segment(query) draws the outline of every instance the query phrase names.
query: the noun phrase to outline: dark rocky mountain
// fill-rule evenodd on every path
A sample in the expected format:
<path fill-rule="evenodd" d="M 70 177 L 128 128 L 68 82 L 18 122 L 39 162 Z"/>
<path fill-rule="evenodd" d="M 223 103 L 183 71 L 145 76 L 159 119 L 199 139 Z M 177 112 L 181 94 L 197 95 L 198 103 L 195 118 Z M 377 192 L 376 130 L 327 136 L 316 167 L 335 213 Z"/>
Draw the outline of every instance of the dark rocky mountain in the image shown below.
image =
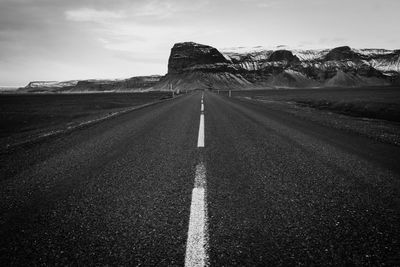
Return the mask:
<path fill-rule="evenodd" d="M 169 90 L 170 86 L 176 90 L 180 91 L 185 90 L 190 90 L 202 88 L 235 89 L 239 89 L 248 87 L 252 87 L 252 83 L 247 80 L 238 72 L 231 59 L 225 56 L 215 48 L 205 45 L 189 42 L 175 44 L 172 48 L 168 63 L 168 73 L 153 88 L 153 90 Z"/>
<path fill-rule="evenodd" d="M 325 60 L 330 61 L 340 60 L 338 61 L 346 60 L 357 61 L 361 60 L 361 55 L 355 52 L 348 46 L 344 46 L 340 47 L 334 48 L 327 53 L 325 57 Z"/>
<path fill-rule="evenodd" d="M 384 86 L 398 83 L 400 74 L 400 50 L 372 49 L 355 49 L 345 46 L 322 50 L 303 50 L 295 49 L 291 50 L 280 47 L 276 50 L 259 47 L 252 49 L 237 48 L 218 51 L 216 48 L 191 42 L 175 44 L 171 50 L 168 66 L 168 73 L 151 89 L 158 90 L 168 90 L 171 84 L 175 90 L 190 90 L 199 88 L 220 89 L 288 88 L 317 87 L 351 87 L 380 85 Z"/>
<path fill-rule="evenodd" d="M 274 62 L 285 61 L 288 63 L 300 63 L 300 61 L 298 57 L 294 55 L 293 54 L 291 51 L 285 50 L 279 50 L 272 52 L 268 59 L 269 62 Z"/>
<path fill-rule="evenodd" d="M 212 47 L 191 42 L 185 43 L 179 43 L 174 45 L 171 51 L 168 64 L 168 73 L 171 74 L 182 73 L 188 71 L 192 71 L 197 69 L 201 66 L 206 66 L 202 69 L 205 70 L 211 67 L 211 65 L 217 66 L 226 64 L 227 63 L 232 63 L 226 59 L 217 49 Z"/>

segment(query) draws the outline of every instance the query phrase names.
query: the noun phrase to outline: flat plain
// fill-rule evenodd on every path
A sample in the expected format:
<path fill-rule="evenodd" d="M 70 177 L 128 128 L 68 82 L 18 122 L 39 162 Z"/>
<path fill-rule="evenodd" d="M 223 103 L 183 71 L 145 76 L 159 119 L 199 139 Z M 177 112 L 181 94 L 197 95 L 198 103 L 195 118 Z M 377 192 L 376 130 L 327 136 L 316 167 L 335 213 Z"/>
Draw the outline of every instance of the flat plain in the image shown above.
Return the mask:
<path fill-rule="evenodd" d="M 147 92 L 145 93 L 110 93 L 54 94 L 0 94 L 0 144 L 3 146 L 28 139 L 41 134 L 61 129 L 67 126 L 74 125 L 85 121 L 92 120 L 111 113 L 120 111 L 124 109 L 167 98 L 172 95 L 168 92 Z"/>
<path fill-rule="evenodd" d="M 239 97 L 246 97 L 257 100 L 261 100 L 287 102 L 292 102 L 303 106 L 310 107 L 322 110 L 326 110 L 342 114 L 353 116 L 379 119 L 400 122 L 400 87 L 366 87 L 364 88 L 327 88 L 305 89 L 284 89 L 268 90 L 234 91 L 232 96 Z"/>

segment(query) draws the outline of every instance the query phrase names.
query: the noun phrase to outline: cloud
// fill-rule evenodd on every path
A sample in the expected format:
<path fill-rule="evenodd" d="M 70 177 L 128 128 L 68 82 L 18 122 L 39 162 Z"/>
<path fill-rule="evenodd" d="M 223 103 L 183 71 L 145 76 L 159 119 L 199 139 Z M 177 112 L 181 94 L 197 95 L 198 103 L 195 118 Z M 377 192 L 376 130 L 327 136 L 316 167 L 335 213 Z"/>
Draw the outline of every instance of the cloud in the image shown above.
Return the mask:
<path fill-rule="evenodd" d="M 286 7 L 290 6 L 299 2 L 298 0 L 240 0 L 238 1 L 246 4 L 262 8 Z M 314 5 L 319 4 L 323 4 L 323 0 L 302 0 L 301 2 L 303 5 L 307 5 L 311 4 Z"/>
<path fill-rule="evenodd" d="M 83 33 L 87 36 L 91 36 L 95 40 L 105 49 L 113 51 L 117 51 L 135 54 L 140 53 L 154 59 L 157 57 L 166 57 L 164 53 L 168 53 L 172 40 L 189 38 L 202 32 L 214 32 L 214 29 L 209 29 L 201 23 L 196 23 L 198 19 L 192 18 L 190 12 L 196 12 L 198 8 L 208 3 L 208 0 L 202 0 L 195 3 L 191 3 L 181 0 L 152 0 L 148 1 L 143 1 L 126 3 L 107 10 L 102 9 L 86 8 L 72 9 L 65 11 L 65 18 L 76 26 L 76 30 Z M 181 23 L 184 18 L 190 19 L 190 23 Z M 163 49 L 156 49 L 161 46 Z"/>
<path fill-rule="evenodd" d="M 132 13 L 137 16 L 149 16 L 163 18 L 168 18 L 175 15 L 181 14 L 185 12 L 198 10 L 200 8 L 206 6 L 210 2 L 207 0 L 198 0 L 194 2 L 190 1 L 182 0 L 149 0 L 144 2 L 140 5 L 134 8 Z"/>
<path fill-rule="evenodd" d="M 318 42 L 319 45 L 322 46 L 328 47 L 332 47 L 340 45 L 342 46 L 344 45 L 348 45 L 349 42 L 350 41 L 345 38 L 341 37 L 331 37 L 327 38 L 320 38 Z"/>
<path fill-rule="evenodd" d="M 71 10 L 65 11 L 65 15 L 68 20 L 80 22 L 102 22 L 106 20 L 119 19 L 126 17 L 123 13 L 124 12 L 117 11 L 99 10 L 88 8 L 80 8 L 82 9 Z"/>
<path fill-rule="evenodd" d="M 180 11 L 180 6 L 176 5 L 177 4 L 171 1 L 163 1 L 153 0 L 151 1 L 146 2 L 141 6 L 133 9 L 133 13 L 137 16 L 147 16 L 163 18 L 167 18 Z"/>
<path fill-rule="evenodd" d="M 239 2 L 246 3 L 244 4 L 251 5 L 263 8 L 270 7 L 274 6 L 280 4 L 278 3 L 284 4 L 285 0 L 249 0 L 239 0 Z"/>

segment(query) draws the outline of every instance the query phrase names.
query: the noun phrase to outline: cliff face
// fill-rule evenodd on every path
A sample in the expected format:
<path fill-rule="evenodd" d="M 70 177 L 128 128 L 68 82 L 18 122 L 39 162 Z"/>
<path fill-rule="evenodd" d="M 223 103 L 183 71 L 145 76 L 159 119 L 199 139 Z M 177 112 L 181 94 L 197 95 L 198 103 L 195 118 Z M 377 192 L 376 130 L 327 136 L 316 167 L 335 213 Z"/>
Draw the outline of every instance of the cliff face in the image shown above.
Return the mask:
<path fill-rule="evenodd" d="M 214 65 L 222 64 L 226 63 L 230 63 L 218 50 L 212 47 L 191 42 L 187 42 L 185 43 L 181 43 L 175 44 L 171 50 L 168 65 L 168 73 L 171 74 L 181 73 L 194 70 L 194 68 L 201 66 L 210 66 L 203 68 L 206 69 Z"/>
<path fill-rule="evenodd" d="M 253 85 L 241 76 L 230 59 L 222 54 L 215 48 L 205 45 L 189 42 L 179 43 L 174 45 L 171 51 L 168 63 L 168 73 L 151 89 L 156 90 L 170 90 L 170 85 L 175 90 L 180 91 L 209 88 L 207 89 L 236 89 L 249 88 Z"/>
<path fill-rule="evenodd" d="M 233 48 L 219 51 L 212 47 L 191 42 L 175 44 L 171 50 L 168 66 L 168 73 L 152 88 L 156 90 L 169 90 L 170 86 L 177 90 L 188 90 L 204 88 L 213 89 L 245 89 L 286 87 L 291 88 L 314 87 L 351 87 L 377 85 L 389 85 L 398 83 L 400 74 L 400 50 L 372 49 L 353 49 L 347 46 L 321 50 L 315 50 L 283 49 L 286 47 L 280 47 L 276 50 L 257 47 L 252 49 L 240 48 Z"/>

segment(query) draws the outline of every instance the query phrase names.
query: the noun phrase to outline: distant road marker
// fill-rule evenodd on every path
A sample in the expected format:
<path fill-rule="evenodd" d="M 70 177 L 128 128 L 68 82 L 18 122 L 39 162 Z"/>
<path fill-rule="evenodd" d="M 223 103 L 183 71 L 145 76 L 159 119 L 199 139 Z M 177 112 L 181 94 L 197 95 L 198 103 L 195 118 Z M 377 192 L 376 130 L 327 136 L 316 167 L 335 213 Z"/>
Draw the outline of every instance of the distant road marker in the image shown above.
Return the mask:
<path fill-rule="evenodd" d="M 199 126 L 198 141 L 198 147 L 204 147 L 204 106 L 203 101 L 202 99 L 201 106 L 200 122 Z"/>
<path fill-rule="evenodd" d="M 200 117 L 200 121 L 198 137 L 198 141 L 197 146 L 200 147 L 204 147 L 204 114 L 201 114 Z"/>

